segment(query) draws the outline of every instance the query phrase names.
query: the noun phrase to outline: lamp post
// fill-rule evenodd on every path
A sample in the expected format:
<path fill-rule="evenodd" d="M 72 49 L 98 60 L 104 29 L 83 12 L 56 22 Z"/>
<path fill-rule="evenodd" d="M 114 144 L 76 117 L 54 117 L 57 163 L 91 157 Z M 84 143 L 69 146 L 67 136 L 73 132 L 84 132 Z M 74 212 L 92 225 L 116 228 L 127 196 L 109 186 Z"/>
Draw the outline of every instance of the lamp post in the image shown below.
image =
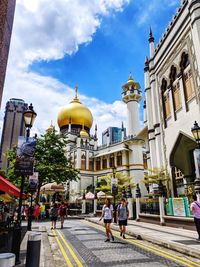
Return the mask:
<path fill-rule="evenodd" d="M 194 124 L 194 125 L 191 130 L 192 133 L 195 140 L 197 144 L 197 148 L 194 151 L 195 170 L 196 178 L 194 182 L 194 188 L 195 192 L 197 195 L 198 201 L 200 201 L 200 127 L 197 122 L 196 120 Z"/>
<path fill-rule="evenodd" d="M 116 168 L 114 165 L 112 168 L 113 179 L 112 177 L 111 182 L 111 188 L 112 194 L 114 198 L 114 223 L 118 222 L 116 220 L 116 208 L 115 206 L 116 202 L 115 204 L 116 200 L 116 195 L 118 194 L 118 190 L 117 179 L 115 178 L 116 172 Z"/>
<path fill-rule="evenodd" d="M 30 136 L 30 130 L 32 127 L 34 122 L 37 115 L 35 111 L 34 112 L 33 107 L 32 103 L 31 103 L 28 110 L 25 111 L 23 115 L 24 119 L 24 121 L 26 129 L 26 140 L 27 142 Z M 33 194 L 31 191 L 31 206 L 29 208 L 28 217 L 28 221 L 27 230 L 30 231 L 31 231 L 32 221 L 32 194 Z"/>
<path fill-rule="evenodd" d="M 12 252 L 15 253 L 16 257 L 16 265 L 19 264 L 20 264 L 20 256 L 19 258 L 20 252 L 21 234 L 21 217 L 22 199 L 23 195 L 25 178 L 25 174 L 21 174 L 21 179 L 20 196 L 19 201 L 18 212 L 17 221 L 14 228 L 13 236 L 15 237 L 13 240 L 12 248 Z M 26 142 L 28 141 L 30 134 L 30 130 L 32 126 L 37 115 L 33 109 L 33 107 L 31 103 L 27 111 L 26 109 L 23 114 L 24 123 L 26 128 Z"/>

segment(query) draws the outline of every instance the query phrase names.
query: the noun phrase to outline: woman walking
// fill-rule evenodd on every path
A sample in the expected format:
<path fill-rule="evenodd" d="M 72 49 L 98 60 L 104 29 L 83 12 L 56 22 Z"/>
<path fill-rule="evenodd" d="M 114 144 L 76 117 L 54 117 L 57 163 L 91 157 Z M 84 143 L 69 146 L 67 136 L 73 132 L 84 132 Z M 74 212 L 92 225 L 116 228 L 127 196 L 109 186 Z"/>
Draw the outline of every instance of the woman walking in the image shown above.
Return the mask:
<path fill-rule="evenodd" d="M 118 206 L 117 210 L 117 214 L 118 222 L 120 230 L 120 236 L 124 237 L 122 238 L 124 239 L 126 238 L 125 235 L 127 223 L 127 220 L 129 216 L 128 206 L 127 208 L 126 200 L 123 198 L 122 197 L 121 202 Z"/>
<path fill-rule="evenodd" d="M 51 209 L 51 217 L 52 225 L 51 229 L 56 229 L 56 223 L 58 216 L 58 208 L 56 202 Z"/>
<path fill-rule="evenodd" d="M 110 202 L 110 199 L 106 199 L 105 204 L 103 207 L 102 212 L 102 216 L 101 214 L 100 221 L 103 217 L 104 219 L 104 224 L 106 232 L 107 238 L 105 241 L 105 242 L 109 242 L 110 240 L 110 236 L 113 242 L 114 240 L 114 236 L 112 234 L 110 227 L 111 221 L 112 223 L 113 215 L 113 206 Z"/>

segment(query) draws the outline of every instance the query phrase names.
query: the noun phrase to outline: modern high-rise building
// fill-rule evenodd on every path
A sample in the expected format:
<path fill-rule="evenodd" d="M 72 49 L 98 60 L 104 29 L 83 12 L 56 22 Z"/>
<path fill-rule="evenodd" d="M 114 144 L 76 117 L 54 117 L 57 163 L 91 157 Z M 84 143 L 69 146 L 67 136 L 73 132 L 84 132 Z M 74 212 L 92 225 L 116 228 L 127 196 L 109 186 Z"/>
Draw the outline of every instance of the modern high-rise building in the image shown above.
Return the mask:
<path fill-rule="evenodd" d="M 2 103 L 1 102 L 3 91 L 4 84 L 7 64 L 9 51 L 11 35 L 12 31 L 13 22 L 15 7 L 16 0 L 1 0 L 0 3 L 0 104 Z"/>
<path fill-rule="evenodd" d="M 25 132 L 25 130 L 23 118 L 23 112 L 28 108 L 28 104 L 27 104 L 21 99 L 11 98 L 6 104 L 4 120 L 2 135 L 1 139 L 0 154 L 1 159 L 0 166 L 3 170 L 7 169 L 8 164 L 6 156 L 6 152 L 14 146 L 16 146 L 18 142 L 18 137 L 20 136 L 24 136 Z"/>
<path fill-rule="evenodd" d="M 121 128 L 117 127 L 110 127 L 106 129 L 102 134 L 102 145 L 106 145 L 108 141 L 109 143 L 110 144 L 111 144 L 119 142 L 122 140 L 122 131 L 125 131 L 126 133 L 126 129 Z"/>

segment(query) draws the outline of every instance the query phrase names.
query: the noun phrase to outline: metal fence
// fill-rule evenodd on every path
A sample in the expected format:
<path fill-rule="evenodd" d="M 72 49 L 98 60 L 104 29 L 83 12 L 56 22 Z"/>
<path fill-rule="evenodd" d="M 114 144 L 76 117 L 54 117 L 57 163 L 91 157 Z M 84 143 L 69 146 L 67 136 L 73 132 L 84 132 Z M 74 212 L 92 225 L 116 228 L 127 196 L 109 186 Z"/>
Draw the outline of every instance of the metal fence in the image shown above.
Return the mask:
<path fill-rule="evenodd" d="M 159 199 L 157 198 L 151 198 L 153 199 L 147 198 L 149 199 L 140 199 L 140 212 L 143 213 L 148 214 L 152 214 L 159 215 L 160 211 L 159 210 Z"/>

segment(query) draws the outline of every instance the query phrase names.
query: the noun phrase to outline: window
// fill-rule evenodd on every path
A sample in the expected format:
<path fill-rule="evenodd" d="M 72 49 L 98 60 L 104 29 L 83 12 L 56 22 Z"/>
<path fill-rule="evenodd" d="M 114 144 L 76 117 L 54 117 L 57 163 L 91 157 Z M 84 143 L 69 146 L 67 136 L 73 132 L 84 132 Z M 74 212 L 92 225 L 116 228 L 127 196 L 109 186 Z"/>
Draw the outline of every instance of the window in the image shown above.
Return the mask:
<path fill-rule="evenodd" d="M 101 162 L 99 157 L 96 161 L 96 170 L 100 170 L 101 166 L 100 167 Z"/>
<path fill-rule="evenodd" d="M 161 90 L 162 98 L 163 114 L 165 120 L 167 120 L 171 115 L 170 104 L 169 99 L 169 95 L 167 87 L 167 82 L 163 77 L 162 81 Z M 165 126 L 166 128 L 166 123 Z"/>
<path fill-rule="evenodd" d="M 169 94 L 167 91 L 164 95 L 164 107 L 166 116 L 165 119 L 167 119 L 171 117 L 170 102 L 169 98 Z"/>
<path fill-rule="evenodd" d="M 181 61 L 180 65 L 182 73 L 184 87 L 185 93 L 185 98 L 186 102 L 193 98 L 195 95 L 195 91 L 193 77 L 190 62 L 188 54 L 187 54 L 184 52 L 181 57 Z"/>
<path fill-rule="evenodd" d="M 86 170 L 86 158 L 84 154 L 81 156 L 81 168 L 82 170 Z"/>
<path fill-rule="evenodd" d="M 103 167 L 103 169 L 106 169 L 107 167 L 107 159 L 105 158 L 103 158 L 103 163 L 102 161 Z"/>
<path fill-rule="evenodd" d="M 145 153 L 143 153 L 143 159 L 144 169 L 147 170 L 148 168 L 147 158 L 147 154 Z"/>
<path fill-rule="evenodd" d="M 110 158 L 110 166 L 111 168 L 114 167 L 114 155 L 111 155 Z"/>
<path fill-rule="evenodd" d="M 122 166 L 122 154 L 120 151 L 117 155 L 117 166 Z"/>
<path fill-rule="evenodd" d="M 173 86 L 174 102 L 175 111 L 179 110 L 181 107 L 181 103 L 180 88 L 180 83 L 178 82 L 174 85 Z"/>
<path fill-rule="evenodd" d="M 94 161 L 95 160 L 91 159 L 89 161 L 89 170 L 92 171 L 94 170 Z"/>
<path fill-rule="evenodd" d="M 190 67 L 185 70 L 184 71 L 183 77 L 185 85 L 186 93 L 186 101 L 188 101 L 195 96 L 194 83 L 193 84 L 192 72 L 190 68 Z"/>

